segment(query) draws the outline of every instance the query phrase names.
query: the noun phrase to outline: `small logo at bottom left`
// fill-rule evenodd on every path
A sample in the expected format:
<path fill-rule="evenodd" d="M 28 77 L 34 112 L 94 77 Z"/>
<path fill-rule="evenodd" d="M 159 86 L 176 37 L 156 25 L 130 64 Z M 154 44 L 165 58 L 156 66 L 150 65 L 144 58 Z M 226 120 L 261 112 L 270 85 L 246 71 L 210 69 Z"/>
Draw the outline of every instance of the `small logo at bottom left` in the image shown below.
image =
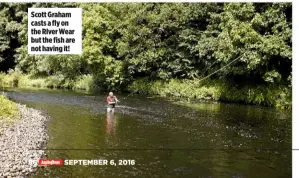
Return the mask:
<path fill-rule="evenodd" d="M 61 159 L 40 159 L 38 162 L 39 166 L 62 166 L 64 161 Z"/>

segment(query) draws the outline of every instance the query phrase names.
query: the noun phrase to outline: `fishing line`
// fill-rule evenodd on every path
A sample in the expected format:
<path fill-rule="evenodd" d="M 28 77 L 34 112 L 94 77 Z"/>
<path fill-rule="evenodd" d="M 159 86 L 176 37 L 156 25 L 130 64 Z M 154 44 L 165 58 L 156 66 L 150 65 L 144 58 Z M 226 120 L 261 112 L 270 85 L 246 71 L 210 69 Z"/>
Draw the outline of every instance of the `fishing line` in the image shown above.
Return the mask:
<path fill-rule="evenodd" d="M 212 73 L 203 78 L 199 80 L 199 82 L 209 77 L 222 70 L 231 64 L 235 61 L 239 59 L 240 58 L 242 57 L 240 55 L 239 57 L 230 62 L 226 65 Z"/>
<path fill-rule="evenodd" d="M 242 57 L 243 56 L 240 56 L 238 57 L 224 66 L 219 69 L 204 77 L 198 80 L 200 81 L 197 82 L 200 82 L 209 77 L 222 70 L 227 67 L 234 62 Z M 182 92 L 186 91 L 186 90 L 190 88 L 185 88 Z"/>
<path fill-rule="evenodd" d="M 124 98 L 122 99 L 126 99 L 133 94 L 135 93 L 133 92 L 132 92 L 129 94 Z"/>

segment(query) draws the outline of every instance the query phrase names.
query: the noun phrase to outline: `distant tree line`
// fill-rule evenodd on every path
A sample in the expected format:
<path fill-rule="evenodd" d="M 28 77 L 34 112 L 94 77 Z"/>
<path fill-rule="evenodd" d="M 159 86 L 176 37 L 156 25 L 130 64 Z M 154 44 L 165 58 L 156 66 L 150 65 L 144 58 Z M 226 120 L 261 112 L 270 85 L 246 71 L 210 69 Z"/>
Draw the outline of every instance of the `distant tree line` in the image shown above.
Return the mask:
<path fill-rule="evenodd" d="M 0 70 L 6 72 L 10 69 L 19 70 L 26 74 L 37 77 L 47 77 L 52 76 L 57 77 L 64 83 L 74 81 L 83 76 L 90 75 L 97 86 L 103 89 L 123 89 L 139 78 L 146 78 L 153 81 L 158 80 L 167 81 L 171 79 L 200 79 L 218 70 L 211 78 L 240 84 L 289 85 L 291 81 L 292 53 L 292 3 L 287 3 L 0 3 Z M 27 9 L 31 7 L 78 7 L 83 8 L 83 55 L 28 55 L 27 50 Z"/>

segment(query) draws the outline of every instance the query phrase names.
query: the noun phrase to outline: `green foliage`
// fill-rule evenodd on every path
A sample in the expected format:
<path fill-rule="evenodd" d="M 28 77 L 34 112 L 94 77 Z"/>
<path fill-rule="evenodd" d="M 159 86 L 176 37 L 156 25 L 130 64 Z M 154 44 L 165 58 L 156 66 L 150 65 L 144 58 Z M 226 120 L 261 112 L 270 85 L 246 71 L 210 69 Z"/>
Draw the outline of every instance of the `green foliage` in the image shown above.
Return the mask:
<path fill-rule="evenodd" d="M 285 12 L 287 10 L 291 11 L 291 3 L 278 3 L 264 4 L 242 3 L 229 3 L 224 5 L 223 12 L 213 14 L 211 17 L 211 22 L 208 26 L 197 46 L 201 56 L 212 59 L 211 64 L 216 61 L 220 66 L 233 60 L 240 56 L 241 58 L 233 65 L 229 69 L 217 74 L 223 76 L 233 76 L 238 75 L 260 77 L 273 70 L 275 70 L 280 74 L 284 75 L 284 81 L 288 76 L 284 74 L 291 72 L 290 71 L 292 55 L 291 38 L 291 21 Z M 282 66 L 289 66 L 285 68 Z"/>
<path fill-rule="evenodd" d="M 9 70 L 7 75 L 4 73 L 0 73 L 0 77 L 1 85 L 4 85 L 13 87 L 17 87 L 19 86 L 19 82 L 20 80 L 23 76 L 21 71 L 17 69 L 15 70 L 9 69 L 11 70 Z"/>
<path fill-rule="evenodd" d="M 15 49 L 21 46 L 18 42 L 18 32 L 22 30 L 22 26 L 19 20 L 23 18 L 25 14 L 23 12 L 27 11 L 27 4 L 23 3 L 0 3 L 0 71 L 6 71 L 15 66 L 15 57 L 16 53 Z"/>
<path fill-rule="evenodd" d="M 0 123 L 6 122 L 5 123 L 13 121 L 17 119 L 19 114 L 19 110 L 14 102 L 11 101 L 6 98 L 5 96 L 1 95 L 0 96 Z"/>
<path fill-rule="evenodd" d="M 160 81 L 151 82 L 147 80 L 141 79 L 133 82 L 133 84 L 127 89 L 132 92 L 164 96 L 169 96 L 180 97 L 185 100 L 195 99 L 204 100 L 224 101 L 229 102 L 235 102 L 242 103 L 259 105 L 272 106 L 284 109 L 284 108 L 289 109 L 291 108 L 291 89 L 287 87 L 283 86 L 274 87 L 268 86 L 248 86 L 238 87 L 231 84 L 218 81 L 210 81 L 202 82 L 194 80 L 172 80 L 169 82 L 165 82 L 163 83 Z"/>
<path fill-rule="evenodd" d="M 27 75 L 23 74 L 18 71 L 13 71 L 11 70 L 9 74 L 0 73 L 0 85 L 8 86 L 13 87 L 17 87 L 24 88 L 28 87 L 47 88 L 59 88 L 70 89 L 79 90 L 94 91 L 98 90 L 98 88 L 92 75 L 84 75 L 76 77 L 74 80 L 64 79 L 66 78 L 62 75 L 54 75 L 47 77 L 37 77 L 33 75 Z"/>
<path fill-rule="evenodd" d="M 30 87 L 45 88 L 47 87 L 46 78 L 34 78 L 29 75 L 24 75 L 26 76 L 23 76 L 19 82 L 19 87 Z"/>
<path fill-rule="evenodd" d="M 269 72 L 268 72 L 264 74 L 264 79 L 265 81 L 270 83 L 274 83 L 274 82 L 276 79 L 278 83 L 281 79 L 281 75 L 276 71 L 274 70 Z"/>
<path fill-rule="evenodd" d="M 5 84 L 13 86 L 28 86 L 93 90 L 107 90 L 122 91 L 126 88 L 140 88 L 140 91 L 147 91 L 165 96 L 172 96 L 203 99 L 242 101 L 249 103 L 284 106 L 289 94 L 291 86 L 292 46 L 292 3 L 286 3 L 76 3 L 0 3 L 0 70 L 7 72 L 10 67 L 15 71 L 1 77 Z M 28 30 L 27 19 L 27 7 L 83 7 L 83 55 L 29 55 L 27 51 Z M 210 74 L 212 81 L 220 80 L 227 81 L 228 84 L 203 84 L 199 81 Z M 142 82 L 132 82 L 141 78 L 147 78 Z M 282 86 L 288 86 L 286 90 L 276 90 Z M 192 92 L 186 91 L 185 86 Z M 237 93 L 233 95 L 230 90 Z M 16 62 L 17 66 L 12 65 Z"/>
<path fill-rule="evenodd" d="M 220 95 L 220 87 L 216 85 L 210 85 L 198 84 L 196 81 L 192 80 L 177 80 L 173 79 L 168 82 L 163 82 L 159 81 L 151 82 L 147 80 L 141 79 L 133 82 L 133 84 L 129 86 L 128 90 L 132 92 L 139 93 L 158 95 L 165 96 L 169 96 L 180 97 L 188 99 L 207 99 L 218 100 Z"/>
<path fill-rule="evenodd" d="M 95 87 L 93 76 L 89 75 L 83 75 L 78 77 L 74 84 L 73 89 L 77 90 L 81 90 L 94 91 L 96 89 L 96 85 Z"/>

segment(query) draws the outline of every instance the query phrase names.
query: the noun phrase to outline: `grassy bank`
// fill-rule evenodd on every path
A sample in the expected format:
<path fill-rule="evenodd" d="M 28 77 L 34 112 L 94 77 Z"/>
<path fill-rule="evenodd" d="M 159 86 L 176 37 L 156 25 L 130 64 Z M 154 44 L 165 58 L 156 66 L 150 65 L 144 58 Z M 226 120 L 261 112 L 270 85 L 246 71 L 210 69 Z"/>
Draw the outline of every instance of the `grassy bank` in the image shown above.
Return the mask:
<path fill-rule="evenodd" d="M 4 123 L 9 123 L 13 122 L 18 119 L 18 116 L 19 110 L 15 103 L 9 100 L 8 99 L 8 98 L 2 95 L 0 95 L 0 126 Z"/>
<path fill-rule="evenodd" d="M 157 81 L 153 82 L 145 80 L 137 80 L 129 87 L 129 91 L 137 93 L 141 93 L 155 95 L 159 95 L 164 97 L 169 96 L 179 97 L 188 100 L 209 100 L 230 102 L 250 104 L 258 105 L 273 106 L 273 107 L 289 109 L 291 108 L 291 89 L 285 86 L 237 86 L 222 82 L 218 81 L 213 81 L 201 82 L 198 80 L 177 80 L 173 79 L 168 82 Z"/>
<path fill-rule="evenodd" d="M 77 77 L 73 79 L 69 79 L 63 76 L 64 75 L 59 75 L 43 77 L 38 77 L 31 75 L 26 74 L 22 74 L 21 72 L 16 71 L 12 71 L 7 74 L 1 73 L 0 74 L 0 85 L 12 87 L 19 87 L 24 88 L 28 87 L 45 88 L 66 89 L 91 91 L 96 90 L 96 86 L 93 78 L 92 75 L 82 75 Z"/>
<path fill-rule="evenodd" d="M 291 101 L 291 89 L 287 86 L 262 85 L 254 86 L 239 86 L 231 84 L 227 82 L 215 81 L 208 81 L 201 82 L 198 80 L 179 80 L 173 79 L 167 82 L 159 81 L 148 81 L 144 79 L 135 80 L 131 85 L 129 85 L 127 90 L 134 93 L 140 93 L 154 95 L 178 97 L 182 98 L 182 100 L 208 100 L 241 103 L 258 105 L 273 106 L 273 107 L 290 109 L 292 104 Z M 59 75 L 44 77 L 36 77 L 29 75 L 23 74 L 17 71 L 13 71 L 7 74 L 0 73 L 0 82 L 6 86 L 19 87 L 56 88 L 78 90 L 95 91 L 99 91 L 99 86 L 96 85 L 96 82 L 92 75 L 81 75 L 73 79 L 69 79 Z"/>

